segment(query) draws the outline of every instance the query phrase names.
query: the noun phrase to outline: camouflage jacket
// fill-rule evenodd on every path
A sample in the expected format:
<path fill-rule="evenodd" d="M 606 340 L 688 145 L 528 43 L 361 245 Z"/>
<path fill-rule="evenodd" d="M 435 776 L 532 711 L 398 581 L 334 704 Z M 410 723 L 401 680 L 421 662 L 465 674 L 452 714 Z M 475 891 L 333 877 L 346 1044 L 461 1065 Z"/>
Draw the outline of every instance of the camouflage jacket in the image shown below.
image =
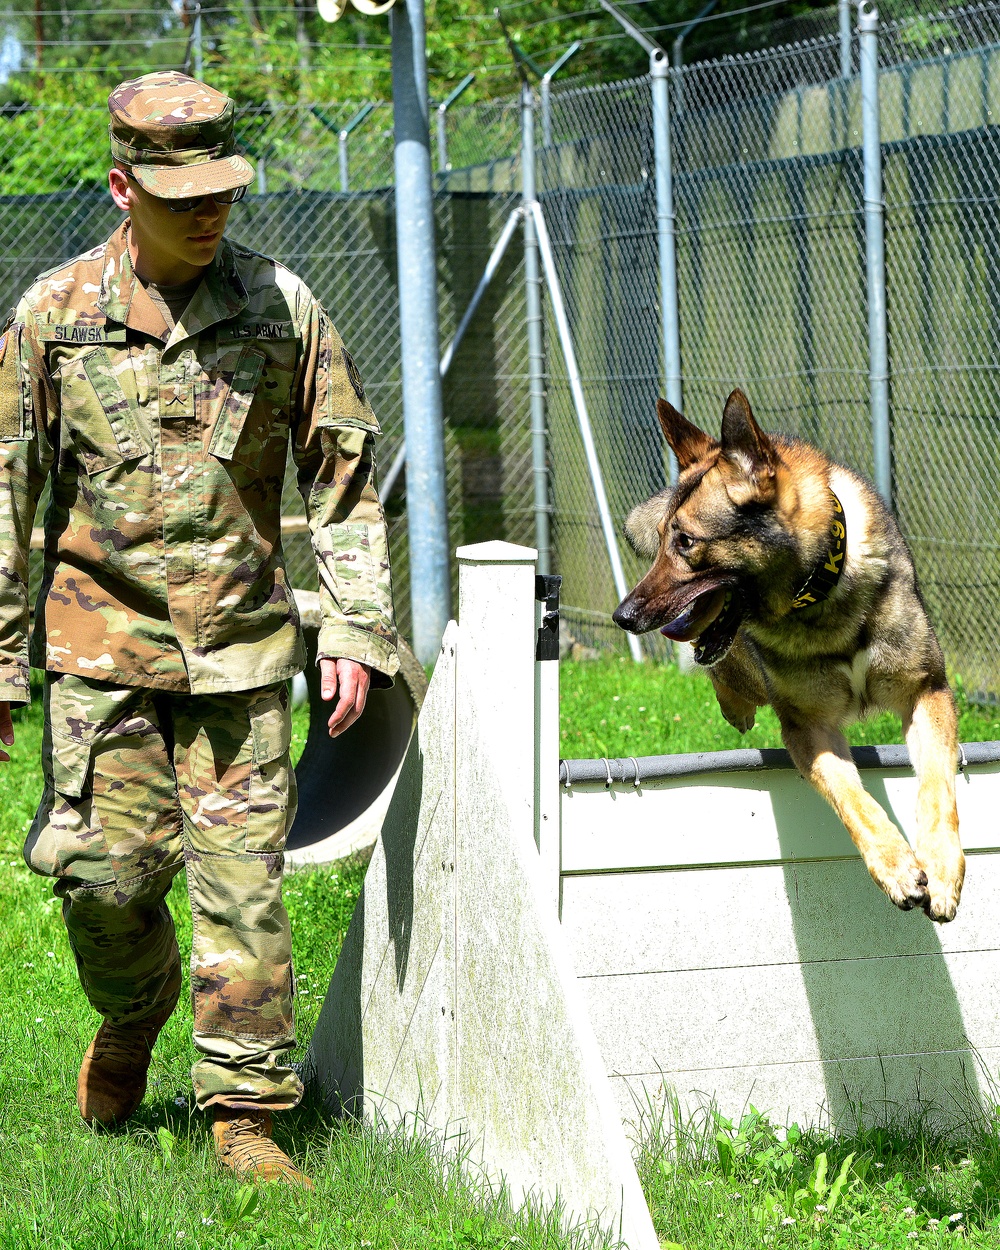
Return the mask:
<path fill-rule="evenodd" d="M 38 498 L 48 476 L 52 498 L 46 513 L 44 571 L 29 654 L 32 666 L 125 684 L 206 694 L 254 688 L 292 676 L 305 662 L 304 645 L 281 548 L 280 505 L 289 441 L 308 515 L 321 589 L 320 657 L 348 657 L 372 666 L 374 684 L 389 684 L 398 665 L 384 520 L 374 482 L 373 441 L 379 429 L 355 366 L 324 311 L 303 283 L 275 261 L 225 240 L 172 334 L 132 269 L 126 242 L 127 221 L 106 244 L 41 277 L 23 297 L 0 344 L 0 680 L 10 701 L 28 700 L 28 545 Z"/>

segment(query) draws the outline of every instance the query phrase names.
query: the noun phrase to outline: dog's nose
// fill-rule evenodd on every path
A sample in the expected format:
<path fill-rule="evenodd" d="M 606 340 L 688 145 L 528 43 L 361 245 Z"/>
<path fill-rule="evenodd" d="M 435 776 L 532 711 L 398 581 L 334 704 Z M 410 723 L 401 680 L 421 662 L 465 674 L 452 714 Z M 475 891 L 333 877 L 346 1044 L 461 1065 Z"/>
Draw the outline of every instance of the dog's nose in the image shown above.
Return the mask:
<path fill-rule="evenodd" d="M 626 597 L 618 606 L 612 614 L 612 619 L 619 627 L 634 633 L 639 609 L 633 593 Z"/>

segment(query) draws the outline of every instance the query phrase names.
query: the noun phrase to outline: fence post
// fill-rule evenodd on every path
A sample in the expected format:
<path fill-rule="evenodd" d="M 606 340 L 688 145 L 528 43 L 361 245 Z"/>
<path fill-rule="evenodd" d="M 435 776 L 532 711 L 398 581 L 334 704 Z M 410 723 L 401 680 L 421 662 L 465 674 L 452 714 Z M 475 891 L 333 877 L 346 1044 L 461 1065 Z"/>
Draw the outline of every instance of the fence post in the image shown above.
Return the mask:
<path fill-rule="evenodd" d="M 447 136 L 446 115 L 450 107 L 459 97 L 475 80 L 475 73 L 468 73 L 453 90 L 436 108 L 437 145 L 438 149 L 438 170 L 439 176 L 445 175 L 450 167 L 447 152 Z"/>
<path fill-rule="evenodd" d="M 852 62 L 850 0 L 838 0 L 839 31 L 840 41 L 840 70 L 842 79 L 848 79 L 852 76 L 853 68 Z"/>
<path fill-rule="evenodd" d="M 551 91 L 552 81 L 558 72 L 575 53 L 581 48 L 582 44 L 578 41 L 574 41 L 570 46 L 541 77 L 540 82 L 542 126 L 542 145 L 549 148 L 552 144 Z"/>
<path fill-rule="evenodd" d="M 888 393 L 888 354 L 884 243 L 884 218 L 878 85 L 878 10 L 872 0 L 859 0 L 858 9 L 862 110 L 866 255 L 866 281 L 868 306 L 870 402 L 874 467 L 874 484 L 888 506 L 892 507 L 892 461 Z"/>
<path fill-rule="evenodd" d="M 348 153 L 348 141 L 351 133 L 374 109 L 374 103 L 368 102 L 358 111 L 345 126 L 338 130 L 339 167 L 341 191 L 345 193 L 350 190 Z M 314 114 L 318 111 L 313 109 Z"/>
<path fill-rule="evenodd" d="M 409 546 L 414 653 L 423 665 L 434 661 L 448 620 L 450 605 L 450 574 L 441 377 L 439 371 L 438 312 L 423 0 L 406 0 L 390 10 L 395 144 L 395 205 L 397 232 L 403 413 L 406 448 Z"/>
<path fill-rule="evenodd" d="M 652 92 L 658 251 L 660 275 L 662 330 L 666 397 L 678 410 L 682 410 L 682 395 L 675 227 L 670 140 L 669 99 L 669 62 L 665 53 L 657 48 L 650 51 L 650 69 Z M 676 463 L 671 453 L 671 479 L 676 478 Z"/>
<path fill-rule="evenodd" d="M 538 573 L 547 575 L 551 570 L 550 514 L 544 377 L 545 366 L 538 245 L 535 224 L 529 207 L 537 198 L 534 129 L 534 97 L 526 80 L 521 88 L 521 131 L 522 201 L 524 208 L 524 257 L 529 366 L 529 397 L 534 495 L 534 509 Z"/>

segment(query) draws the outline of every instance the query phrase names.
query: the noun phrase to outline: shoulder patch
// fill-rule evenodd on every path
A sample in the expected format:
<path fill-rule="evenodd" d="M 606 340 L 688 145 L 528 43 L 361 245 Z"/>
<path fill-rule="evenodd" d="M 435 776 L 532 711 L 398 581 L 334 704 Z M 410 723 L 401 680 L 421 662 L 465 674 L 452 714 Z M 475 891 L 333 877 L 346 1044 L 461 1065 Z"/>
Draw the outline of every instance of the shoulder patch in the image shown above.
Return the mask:
<path fill-rule="evenodd" d="M 24 410 L 19 357 L 20 326 L 15 324 L 8 327 L 0 337 L 0 440 L 16 440 L 23 437 L 23 414 Z"/>
<path fill-rule="evenodd" d="M 342 345 L 340 349 L 348 378 L 359 402 L 364 403 L 365 399 L 364 388 L 360 373 L 350 352 Z"/>

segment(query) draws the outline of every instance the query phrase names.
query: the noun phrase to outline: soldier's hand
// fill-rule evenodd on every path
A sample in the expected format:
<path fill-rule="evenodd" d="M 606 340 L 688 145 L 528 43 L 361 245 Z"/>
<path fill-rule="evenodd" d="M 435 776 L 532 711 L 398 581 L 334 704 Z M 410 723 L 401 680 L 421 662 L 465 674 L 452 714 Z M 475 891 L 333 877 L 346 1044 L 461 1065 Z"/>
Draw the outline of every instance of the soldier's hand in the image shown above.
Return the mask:
<path fill-rule="evenodd" d="M 13 746 L 15 739 L 9 702 L 0 702 L 0 739 L 6 746 Z M 10 756 L 4 751 L 0 749 L 0 762 L 9 762 Z"/>
<path fill-rule="evenodd" d="M 370 667 L 349 659 L 332 659 L 324 658 L 320 660 L 321 680 L 321 693 L 324 701 L 337 700 L 328 722 L 329 735 L 333 738 L 342 733 L 358 719 L 364 710 L 370 681 Z"/>

